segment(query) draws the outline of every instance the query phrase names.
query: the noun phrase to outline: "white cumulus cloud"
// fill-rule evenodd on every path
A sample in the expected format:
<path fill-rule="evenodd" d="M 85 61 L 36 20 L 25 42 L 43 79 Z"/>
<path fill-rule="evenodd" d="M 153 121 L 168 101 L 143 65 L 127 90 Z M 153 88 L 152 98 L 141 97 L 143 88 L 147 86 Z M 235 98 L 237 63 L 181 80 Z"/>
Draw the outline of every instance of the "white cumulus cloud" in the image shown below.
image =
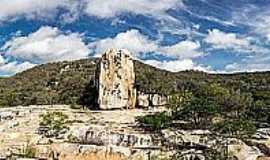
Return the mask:
<path fill-rule="evenodd" d="M 19 62 L 14 61 L 12 62 L 0 65 L 0 74 L 3 76 L 8 76 L 13 75 L 19 72 L 21 72 L 27 69 L 31 68 L 35 66 L 36 65 L 29 62 L 17 63 Z"/>
<path fill-rule="evenodd" d="M 233 12 L 232 17 L 233 21 L 242 24 L 246 26 L 249 26 L 249 33 L 253 34 L 253 35 L 257 36 L 258 39 L 262 37 L 265 38 L 267 38 L 268 42 L 270 39 L 270 15 L 269 6 L 259 7 L 251 5 L 252 6 L 248 5 L 243 8 L 241 8 Z"/>
<path fill-rule="evenodd" d="M 263 15 L 259 18 L 258 18 L 256 22 L 253 22 L 257 25 L 254 25 L 255 32 L 258 33 L 269 40 L 270 42 L 270 12 L 266 12 L 268 13 L 265 15 Z"/>
<path fill-rule="evenodd" d="M 6 56 L 10 56 L 24 61 L 28 61 L 32 63 L 44 63 L 57 61 L 70 60 L 75 60 L 87 57 L 89 53 L 89 50 L 83 41 L 80 34 L 76 33 L 70 33 L 66 34 L 60 31 L 56 28 L 46 26 L 41 28 L 35 32 L 30 34 L 27 36 L 20 37 L 16 37 L 9 41 L 5 43 L 2 49 Z"/>
<path fill-rule="evenodd" d="M 204 55 L 199 50 L 201 45 L 197 42 L 189 41 L 190 40 L 182 41 L 173 45 L 164 46 L 158 45 L 160 44 L 156 41 L 152 40 L 148 37 L 142 34 L 137 30 L 132 29 L 128 31 L 117 34 L 115 37 L 102 39 L 89 44 L 89 46 L 96 55 L 96 56 L 100 56 L 103 53 L 109 48 L 112 48 L 127 49 L 136 57 L 140 58 L 141 53 L 146 53 L 153 52 L 174 58 L 179 59 L 193 58 Z"/>
<path fill-rule="evenodd" d="M 5 61 L 4 57 L 0 55 L 0 65 L 4 64 L 5 62 Z"/>
<path fill-rule="evenodd" d="M 103 39 L 93 42 L 88 45 L 96 57 L 100 57 L 102 53 L 103 53 L 109 48 L 126 49 L 130 51 L 136 58 L 140 59 L 141 56 L 146 54 L 150 52 L 156 54 L 161 54 L 176 60 L 166 61 L 150 60 L 146 60 L 143 62 L 159 68 L 175 72 L 185 70 L 192 70 L 208 71 L 211 69 L 208 67 L 202 66 L 198 64 L 194 63 L 193 58 L 200 57 L 198 56 L 203 56 L 203 52 L 200 51 L 200 47 L 201 47 L 199 42 L 195 42 L 188 40 L 179 42 L 173 45 L 161 46 L 158 41 L 152 40 L 148 37 L 142 34 L 137 30 L 132 29 L 122 33 L 117 34 L 115 37 L 107 38 Z"/>
<path fill-rule="evenodd" d="M 186 41 L 182 41 L 174 45 L 170 46 L 161 47 L 159 50 L 161 51 L 159 52 L 167 53 L 167 54 L 172 56 L 178 59 L 189 58 L 193 58 L 197 57 L 202 56 L 203 53 L 199 51 L 200 47 L 201 47 L 199 42 L 195 42 L 187 40 Z"/>
<path fill-rule="evenodd" d="M 239 38 L 233 33 L 226 33 L 221 31 L 217 29 L 214 29 L 209 31 L 207 36 L 205 39 L 206 42 L 212 44 L 215 48 L 224 49 L 231 49 L 238 48 L 238 49 L 247 47 L 249 45 L 249 41 L 247 39 Z"/>
<path fill-rule="evenodd" d="M 158 49 L 158 45 L 153 41 L 152 41 L 147 37 L 143 35 L 137 30 L 130 30 L 125 32 L 117 34 L 115 37 L 111 38 L 107 38 L 99 40 L 88 45 L 93 50 L 93 52 L 97 55 L 103 54 L 108 48 L 110 48 L 127 49 L 134 54 L 135 54 L 135 56 L 139 55 L 139 53 L 144 52 L 152 52 L 157 50 Z"/>
<path fill-rule="evenodd" d="M 94 16 L 100 18 L 110 18 L 115 17 L 123 13 L 130 13 L 137 14 L 146 15 L 158 18 L 165 17 L 171 17 L 165 12 L 168 10 L 183 5 L 182 0 L 0 0 L 0 21 L 14 20 L 20 17 L 24 17 L 30 19 L 39 18 L 37 19 L 48 18 L 52 18 L 56 16 L 58 12 L 65 10 L 61 17 L 64 21 L 71 22 L 75 20 L 81 15 L 85 14 L 90 16 Z"/>
<path fill-rule="evenodd" d="M 46 18 L 55 16 L 56 12 L 61 8 L 65 8 L 65 9 L 69 10 L 70 13 L 74 12 L 74 6 L 76 1 L 70 0 L 1 0 L 0 3 L 0 21 L 6 20 L 15 19 L 22 16 L 30 19 L 37 18 L 42 18 L 46 17 Z"/>
<path fill-rule="evenodd" d="M 235 63 L 229 64 L 226 66 L 224 71 L 220 71 L 223 72 L 227 73 L 244 72 L 255 72 L 259 71 L 260 72 L 265 71 L 269 71 L 270 69 L 270 64 L 268 63 L 254 63 L 251 62 L 247 63 Z"/>
<path fill-rule="evenodd" d="M 256 55 L 260 54 L 262 55 L 266 53 L 269 53 L 269 49 L 263 46 L 258 43 L 257 39 L 253 37 L 239 37 L 234 33 L 228 33 L 221 31 L 217 29 L 213 29 L 208 31 L 208 35 L 205 37 L 204 41 L 210 44 L 212 44 L 213 49 L 217 49 L 232 50 L 236 52 L 236 53 L 240 53 L 253 54 L 251 55 L 258 54 Z"/>
<path fill-rule="evenodd" d="M 204 70 L 204 68 L 196 64 L 194 64 L 193 59 L 199 56 L 203 56 L 203 54 L 200 50 L 200 43 L 188 40 L 179 42 L 173 45 L 161 46 L 158 40 L 152 40 L 147 36 L 142 34 L 137 30 L 132 29 L 125 32 L 119 33 L 114 37 L 105 38 L 92 42 L 87 45 L 82 41 L 82 35 L 75 33 L 65 33 L 56 28 L 45 26 L 26 36 L 15 35 L 12 39 L 5 43 L 1 49 L 2 53 L 7 57 L 11 57 L 17 60 L 33 64 L 37 64 L 57 61 L 70 60 L 75 60 L 88 57 L 90 53 L 94 54 L 97 57 L 104 53 L 108 48 L 127 49 L 133 54 L 133 56 L 139 59 L 144 55 L 148 53 L 161 54 L 176 59 L 172 61 L 163 62 L 159 61 L 147 61 L 147 63 L 155 64 L 161 68 L 173 71 L 176 71 L 189 69 Z M 22 70 L 14 70 L 13 67 L 19 67 L 23 64 L 15 62 L 6 64 L 2 66 L 2 70 L 13 70 L 15 73 Z M 20 67 L 26 69 L 29 67 Z"/>
<path fill-rule="evenodd" d="M 158 68 L 164 69 L 170 71 L 175 72 L 187 70 L 195 70 L 199 71 L 210 72 L 211 70 L 212 69 L 208 66 L 203 66 L 195 63 L 190 59 L 182 59 L 184 60 L 167 61 L 148 60 L 144 61 L 144 63 L 154 66 Z"/>
<path fill-rule="evenodd" d="M 85 12 L 89 15 L 90 15 L 102 18 L 109 18 L 114 17 L 121 14 L 122 13 L 127 12 L 136 14 L 140 14 L 153 16 L 157 16 L 166 15 L 166 11 L 177 6 L 181 6 L 183 1 L 179 0 L 88 0 L 87 6 Z"/>

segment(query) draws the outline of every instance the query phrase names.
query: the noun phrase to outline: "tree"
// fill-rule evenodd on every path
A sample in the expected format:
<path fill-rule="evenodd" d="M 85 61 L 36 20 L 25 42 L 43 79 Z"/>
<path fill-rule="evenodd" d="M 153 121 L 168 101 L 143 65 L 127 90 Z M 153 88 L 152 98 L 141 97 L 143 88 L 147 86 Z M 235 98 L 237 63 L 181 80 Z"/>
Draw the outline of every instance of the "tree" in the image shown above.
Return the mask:
<path fill-rule="evenodd" d="M 16 93 L 12 91 L 10 91 L 5 95 L 6 105 L 9 106 L 15 106 L 16 105 L 15 101 L 16 103 Z"/>
<path fill-rule="evenodd" d="M 169 108 L 172 112 L 172 114 L 174 114 L 178 112 L 186 105 L 188 105 L 194 96 L 193 96 L 192 92 L 190 92 L 186 90 L 181 93 L 179 93 L 173 94 L 169 96 L 168 106 Z"/>
<path fill-rule="evenodd" d="M 213 117 L 218 113 L 218 106 L 215 101 L 209 100 L 207 98 L 199 97 L 194 97 L 187 103 L 183 103 L 183 109 L 176 113 L 177 116 L 176 117 L 186 120 L 190 121 L 193 125 L 194 127 L 199 128 L 197 127 L 207 128 L 211 122 Z"/>
<path fill-rule="evenodd" d="M 227 113 L 227 117 L 228 116 L 236 118 L 241 118 L 242 116 L 246 116 L 247 113 L 249 109 L 252 105 L 253 103 L 253 99 L 251 94 L 249 93 L 245 93 L 241 94 L 240 91 L 232 91 L 230 96 L 227 100 L 223 105 L 223 112 Z"/>
<path fill-rule="evenodd" d="M 254 102 L 249 109 L 248 114 L 249 117 L 254 120 L 262 122 L 267 122 L 269 120 L 270 110 L 268 106 L 263 102 L 265 101 L 258 100 Z"/>

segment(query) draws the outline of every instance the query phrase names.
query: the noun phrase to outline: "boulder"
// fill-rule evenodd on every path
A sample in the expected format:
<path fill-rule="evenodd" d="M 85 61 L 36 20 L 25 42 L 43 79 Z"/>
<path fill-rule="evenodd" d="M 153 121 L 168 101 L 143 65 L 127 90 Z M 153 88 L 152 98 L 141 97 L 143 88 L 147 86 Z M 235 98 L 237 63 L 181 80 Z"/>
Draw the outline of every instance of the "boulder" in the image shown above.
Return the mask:
<path fill-rule="evenodd" d="M 138 93 L 137 98 L 137 105 L 140 107 L 149 107 L 150 105 L 150 95 L 148 94 L 142 93 Z"/>
<path fill-rule="evenodd" d="M 167 97 L 159 94 L 153 94 L 152 96 L 151 94 L 152 105 L 155 106 L 162 106 L 167 104 Z"/>
<path fill-rule="evenodd" d="M 137 95 L 137 105 L 140 107 L 146 107 L 153 106 L 151 107 L 158 106 L 163 106 L 167 104 L 167 96 L 162 95 L 158 94 L 155 93 L 151 94 L 140 92 L 138 92 Z"/>

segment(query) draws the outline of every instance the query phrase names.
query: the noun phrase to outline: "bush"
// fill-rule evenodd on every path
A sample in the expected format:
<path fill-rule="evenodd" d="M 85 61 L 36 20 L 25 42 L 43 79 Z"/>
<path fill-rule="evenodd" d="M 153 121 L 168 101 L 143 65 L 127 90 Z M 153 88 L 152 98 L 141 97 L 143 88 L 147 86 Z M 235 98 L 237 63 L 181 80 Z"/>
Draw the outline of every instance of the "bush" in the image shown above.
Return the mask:
<path fill-rule="evenodd" d="M 50 112 L 52 113 L 47 113 L 40 115 L 41 119 L 40 126 L 40 128 L 46 128 L 48 129 L 43 131 L 45 132 L 40 134 L 50 135 L 52 134 L 56 136 L 58 135 L 60 131 L 66 130 L 68 129 L 68 125 L 67 127 L 66 123 L 69 117 L 61 112 Z"/>
<path fill-rule="evenodd" d="M 137 119 L 138 122 L 144 125 L 146 125 L 146 127 L 149 127 L 154 130 L 160 130 L 169 126 L 170 120 L 171 119 L 169 115 L 165 112 L 161 112 L 163 113 L 158 113 L 151 115 L 150 115 L 139 117 Z"/>
<path fill-rule="evenodd" d="M 228 119 L 220 123 L 215 124 L 213 130 L 218 132 L 222 134 L 235 135 L 239 136 L 246 135 L 250 135 L 254 134 L 256 130 L 256 126 L 249 120 L 243 119 Z"/>

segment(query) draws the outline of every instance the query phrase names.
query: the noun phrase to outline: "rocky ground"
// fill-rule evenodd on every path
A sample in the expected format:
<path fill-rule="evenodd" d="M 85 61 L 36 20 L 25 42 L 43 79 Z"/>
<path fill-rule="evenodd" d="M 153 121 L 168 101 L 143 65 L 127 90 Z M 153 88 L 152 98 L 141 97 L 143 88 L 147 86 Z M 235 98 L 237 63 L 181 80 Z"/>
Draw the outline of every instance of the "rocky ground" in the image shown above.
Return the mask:
<path fill-rule="evenodd" d="M 38 106 L 20 107 L 4 108 L 0 109 L 0 159 L 6 159 L 10 157 L 23 155 L 27 147 L 32 146 L 36 149 L 36 153 L 35 157 L 45 159 L 54 156 L 60 159 L 82 159 L 87 159 L 88 156 L 93 157 L 92 159 L 124 159 L 132 155 L 132 157 L 143 156 L 149 152 L 147 149 L 155 150 L 156 146 L 152 140 L 153 134 L 146 133 L 136 127 L 135 117 L 148 114 L 152 111 L 148 111 L 136 109 L 127 111 L 128 110 L 102 111 L 95 111 L 72 109 L 68 106 L 58 105 L 52 106 Z M 40 115 L 47 112 L 55 112 L 53 111 L 61 112 L 68 115 L 69 122 L 68 125 L 70 129 L 67 133 L 54 138 L 47 138 L 39 134 L 38 131 L 40 119 Z"/>
<path fill-rule="evenodd" d="M 196 157 L 200 159 L 208 159 L 201 156 L 200 148 L 219 148 L 217 144 L 226 146 L 226 150 L 231 156 L 241 160 L 246 160 L 267 159 L 268 146 L 270 146 L 270 129 L 261 129 L 254 135 L 252 139 L 246 140 L 250 143 L 246 144 L 241 140 L 234 138 L 213 138 L 210 132 L 201 130 L 186 131 L 182 130 L 164 130 L 159 133 L 147 132 L 140 128 L 135 121 L 136 117 L 152 113 L 159 110 L 143 110 L 139 109 L 127 110 L 97 111 L 93 111 L 78 109 L 71 109 L 69 106 L 59 105 L 52 106 L 36 106 L 4 108 L 0 109 L 0 159 L 18 159 L 24 155 L 30 149 L 36 150 L 32 159 L 53 159 L 78 160 L 82 159 L 105 160 L 146 160 L 151 159 L 156 160 L 156 157 L 162 155 L 169 156 L 175 153 L 173 150 L 164 150 L 164 144 L 175 144 L 183 147 L 182 157 L 189 160 Z M 55 111 L 61 112 L 68 115 L 68 121 L 69 131 L 52 138 L 47 138 L 38 132 L 40 119 L 40 115 L 44 113 Z"/>

